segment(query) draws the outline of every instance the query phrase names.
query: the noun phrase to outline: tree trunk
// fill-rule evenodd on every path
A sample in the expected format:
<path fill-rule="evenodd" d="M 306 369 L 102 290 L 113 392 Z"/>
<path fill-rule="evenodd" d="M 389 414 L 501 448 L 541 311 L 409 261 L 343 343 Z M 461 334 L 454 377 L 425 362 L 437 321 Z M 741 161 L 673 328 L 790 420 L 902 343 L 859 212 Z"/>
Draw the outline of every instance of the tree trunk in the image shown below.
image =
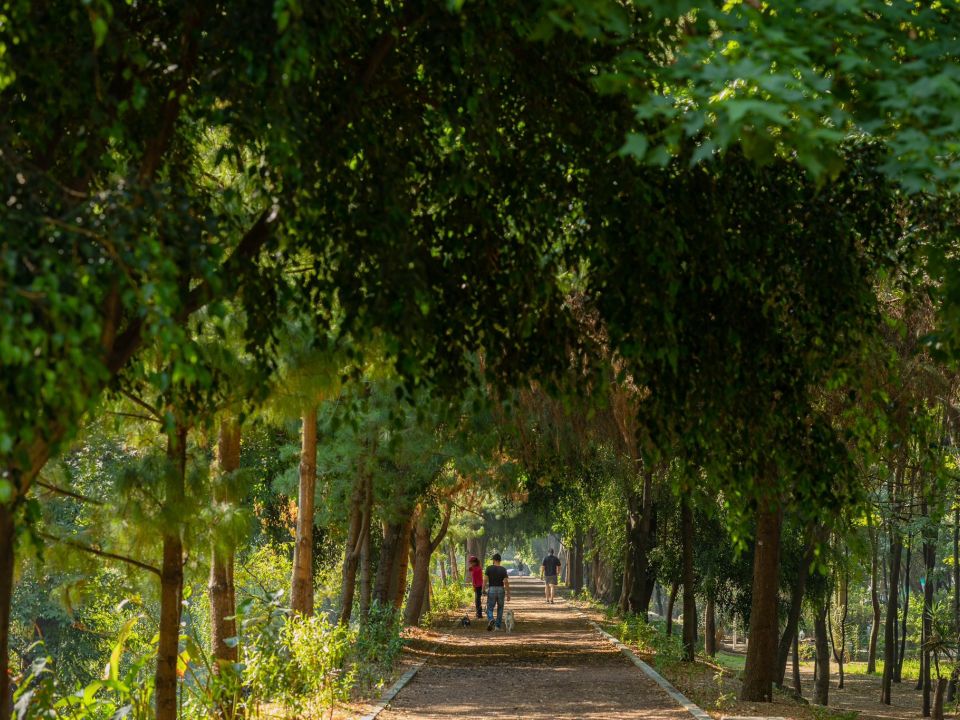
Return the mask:
<path fill-rule="evenodd" d="M 794 634 L 792 645 L 792 664 L 793 688 L 796 698 L 802 698 L 802 689 L 800 669 L 799 644 L 799 632 Z"/>
<path fill-rule="evenodd" d="M 422 615 L 429 610 L 430 602 L 429 598 L 430 590 L 430 562 L 434 552 L 441 544 L 447 532 L 451 515 L 451 509 L 448 506 L 436 538 L 430 539 L 431 522 L 429 515 L 424 511 L 419 512 L 415 527 L 414 573 L 404 616 L 404 620 L 407 625 L 415 626 L 419 625 Z"/>
<path fill-rule="evenodd" d="M 412 540 L 411 535 L 414 519 L 412 515 L 403 526 L 397 547 L 397 556 L 394 563 L 394 575 L 391 581 L 391 601 L 394 608 L 399 611 L 402 606 L 407 590 L 407 578 L 412 548 Z"/>
<path fill-rule="evenodd" d="M 419 625 L 429 581 L 429 568 L 432 548 L 430 540 L 430 522 L 428 513 L 424 510 L 419 513 L 414 526 L 415 537 L 413 566 L 414 570 L 410 590 L 405 609 L 404 620 L 406 625 L 415 626 Z"/>
<path fill-rule="evenodd" d="M 876 674 L 876 663 L 877 647 L 881 617 L 881 609 L 878 591 L 878 540 L 876 531 L 871 522 L 870 537 L 872 555 L 871 566 L 871 600 L 873 615 L 869 644 L 867 666 L 867 674 Z"/>
<path fill-rule="evenodd" d="M 955 498 L 953 540 L 953 605 L 954 627 L 960 630 L 960 499 Z M 947 702 L 954 702 L 957 682 L 952 673 L 947 690 Z"/>
<path fill-rule="evenodd" d="M 687 500 L 681 499 L 681 527 L 683 587 L 683 630 L 684 660 L 692 663 L 695 659 L 697 628 L 697 615 L 695 593 L 694 558 L 694 520 L 692 508 Z"/>
<path fill-rule="evenodd" d="M 791 597 L 786 626 L 779 642 L 777 658 L 777 673 L 775 681 L 778 687 L 783 687 L 785 675 L 786 666 L 793 640 L 797 633 L 810 565 L 812 563 L 815 545 L 822 539 L 820 531 L 814 532 L 808 529 L 805 535 L 807 546 L 798 569 L 796 578 L 791 590 Z"/>
<path fill-rule="evenodd" d="M 180 625 L 183 582 L 183 550 L 181 527 L 177 526 L 164 528 L 162 543 L 163 558 L 161 570 L 160 615 L 155 683 L 155 698 L 156 720 L 177 720 L 177 663 L 179 652 Z M 185 486 L 187 429 L 180 424 L 168 436 L 167 453 L 173 467 L 167 475 L 164 502 L 165 509 L 174 511 L 183 505 Z"/>
<path fill-rule="evenodd" d="M 901 682 L 902 676 L 902 670 L 905 654 L 905 650 L 911 593 L 910 580 L 912 545 L 912 540 L 908 540 L 906 558 L 904 569 L 904 579 L 903 583 L 904 593 L 904 600 L 903 611 L 900 630 L 899 651 L 897 655 L 893 679 L 896 682 Z"/>
<path fill-rule="evenodd" d="M 654 527 L 653 516 L 653 468 L 645 468 L 643 472 L 643 491 L 640 495 L 631 487 L 626 490 L 627 511 L 624 573 L 620 604 L 621 611 L 635 614 L 646 621 L 655 578 L 651 572 L 649 553 L 652 548 Z"/>
<path fill-rule="evenodd" d="M 675 604 L 675 601 L 679 587 L 679 581 L 674 581 L 671 586 L 671 589 L 669 594 L 666 618 L 665 634 L 670 637 L 673 633 L 673 620 Z"/>
<path fill-rule="evenodd" d="M 372 522 L 368 522 L 363 538 L 361 547 L 360 566 L 360 611 L 361 621 L 365 622 L 368 617 L 372 598 L 372 588 L 371 567 L 372 563 L 371 552 L 371 526 Z"/>
<path fill-rule="evenodd" d="M 15 530 L 14 521 L 14 507 L 7 503 L 0 503 L 0 717 L 9 718 L 12 712 L 12 703 L 9 668 L 9 631 L 15 560 L 14 553 Z"/>
<path fill-rule="evenodd" d="M 704 637 L 705 651 L 708 656 L 714 657 L 717 651 L 716 632 L 716 618 L 715 599 L 712 595 L 707 597 L 705 611 L 705 622 Z"/>
<path fill-rule="evenodd" d="M 925 539 L 923 547 L 923 553 L 925 564 L 924 601 L 922 624 L 921 680 L 923 696 L 922 703 L 923 717 L 930 717 L 932 704 L 931 659 L 931 650 L 926 646 L 930 639 L 932 631 L 932 616 L 935 585 L 933 577 L 936 564 L 937 529 L 925 531 Z M 923 511 L 927 512 L 926 502 Z"/>
<path fill-rule="evenodd" d="M 829 641 L 827 635 L 827 602 L 825 598 L 816 613 L 814 625 L 816 650 L 816 666 L 814 702 L 819 705 L 828 706 L 829 692 L 829 672 L 830 654 Z"/>
<path fill-rule="evenodd" d="M 939 678 L 937 682 L 932 712 L 933 720 L 944 720 L 944 697 L 948 682 L 946 678 Z"/>
<path fill-rule="evenodd" d="M 838 599 L 843 609 L 840 621 L 840 646 L 838 651 L 834 638 L 833 625 L 832 618 L 828 618 L 828 629 L 833 656 L 838 666 L 838 672 L 839 676 L 838 689 L 844 689 L 844 668 L 846 648 L 846 622 L 848 611 L 846 586 L 847 580 L 844 576 L 841 587 Z"/>
<path fill-rule="evenodd" d="M 313 406 L 305 410 L 302 416 L 302 440 L 299 470 L 299 485 L 298 510 L 291 587 L 291 610 L 306 616 L 312 616 L 314 611 L 313 582 L 313 531 L 316 476 L 317 434 L 317 408 Z"/>
<path fill-rule="evenodd" d="M 234 561 L 235 548 L 231 545 L 226 546 L 214 539 L 208 588 L 210 608 L 210 627 L 211 654 L 215 662 L 212 669 L 217 673 L 222 665 L 237 663 L 239 655 L 237 643 L 227 644 L 228 639 L 237 637 L 235 614 Z M 217 452 L 217 470 L 222 477 L 239 470 L 241 431 L 238 424 L 231 420 L 224 420 L 220 428 Z M 232 501 L 221 482 L 214 490 L 214 500 L 219 503 Z"/>
<path fill-rule="evenodd" d="M 881 682 L 881 693 L 880 702 L 887 705 L 891 705 L 891 684 L 893 677 L 896 653 L 895 633 L 898 611 L 898 592 L 897 583 L 900 573 L 900 566 L 902 547 L 902 541 L 895 527 L 891 525 L 890 534 L 890 541 L 891 553 L 888 595 L 885 625 L 884 667 Z"/>
<path fill-rule="evenodd" d="M 777 668 L 778 632 L 778 596 L 779 562 L 782 515 L 780 507 L 766 507 L 758 511 L 753 570 L 752 597 L 748 646 L 740 699 L 748 701 L 771 701 Z"/>
<path fill-rule="evenodd" d="M 583 589 L 584 565 L 584 542 L 582 532 L 578 530 L 575 535 L 572 551 L 573 559 L 571 575 L 571 588 L 574 593 L 578 593 Z"/>
<path fill-rule="evenodd" d="M 382 538 L 379 559 L 373 592 L 374 600 L 384 606 L 392 602 L 391 587 L 394 583 L 395 571 L 395 565 L 398 553 L 398 546 L 403 525 L 399 523 L 384 521 L 382 525 Z"/>
<path fill-rule="evenodd" d="M 342 567 L 341 612 L 339 620 L 341 625 L 348 625 L 351 617 L 356 587 L 356 576 L 364 542 L 367 537 L 371 514 L 372 498 L 372 479 L 362 474 L 356 479 L 351 501 L 351 514 Z"/>
<path fill-rule="evenodd" d="M 454 584 L 459 585 L 461 584 L 461 578 L 459 570 L 459 566 L 457 556 L 454 550 L 454 546 L 452 541 L 448 541 L 448 554 L 452 576 Z"/>

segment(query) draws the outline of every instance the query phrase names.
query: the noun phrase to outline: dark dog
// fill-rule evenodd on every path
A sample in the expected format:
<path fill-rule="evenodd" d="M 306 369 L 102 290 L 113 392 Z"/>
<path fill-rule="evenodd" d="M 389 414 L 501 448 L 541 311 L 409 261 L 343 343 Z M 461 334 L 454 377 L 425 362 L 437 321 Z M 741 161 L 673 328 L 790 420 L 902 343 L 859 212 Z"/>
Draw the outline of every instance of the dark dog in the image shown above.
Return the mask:
<path fill-rule="evenodd" d="M 463 627 L 469 626 L 471 623 L 469 617 L 465 614 L 461 619 L 459 624 Z"/>

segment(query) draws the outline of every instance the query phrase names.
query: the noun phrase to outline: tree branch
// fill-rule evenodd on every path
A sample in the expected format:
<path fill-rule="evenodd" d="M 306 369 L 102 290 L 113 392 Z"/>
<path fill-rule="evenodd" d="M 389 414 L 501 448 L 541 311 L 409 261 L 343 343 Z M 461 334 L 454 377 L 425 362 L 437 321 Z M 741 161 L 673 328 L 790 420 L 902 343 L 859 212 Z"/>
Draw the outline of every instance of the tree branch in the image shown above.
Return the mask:
<path fill-rule="evenodd" d="M 53 493 L 73 498 L 82 502 L 100 506 L 104 504 L 103 502 L 75 492 L 66 489 L 61 487 L 38 479 L 35 484 Z"/>
<path fill-rule="evenodd" d="M 45 532 L 38 532 L 40 536 L 53 541 L 65 544 L 66 545 L 103 558 L 117 560 L 150 572 L 160 577 L 161 573 L 160 569 L 129 557 L 101 550 L 97 548 L 83 544 L 77 541 L 59 537 Z"/>
<path fill-rule="evenodd" d="M 120 392 L 124 397 L 126 397 L 137 405 L 144 409 L 151 414 L 156 421 L 162 422 L 163 417 L 157 408 L 155 408 L 129 391 L 121 389 Z"/>
<path fill-rule="evenodd" d="M 254 224 L 246 233 L 231 256 L 225 260 L 219 273 L 220 278 L 228 282 L 243 274 L 243 266 L 252 262 L 269 238 L 269 224 L 273 219 L 272 209 L 263 211 Z M 140 348 L 143 342 L 144 319 L 138 318 L 118 336 L 107 362 L 107 367 L 111 375 L 116 375 Z M 174 318 L 178 323 L 182 323 L 192 314 L 215 298 L 215 294 L 213 288 L 208 280 L 204 280 L 191 290 L 183 306 Z"/>
<path fill-rule="evenodd" d="M 430 541 L 430 552 L 431 554 L 437 550 L 446 535 L 451 517 L 452 508 L 450 503 L 448 502 L 442 524 L 435 539 Z"/>

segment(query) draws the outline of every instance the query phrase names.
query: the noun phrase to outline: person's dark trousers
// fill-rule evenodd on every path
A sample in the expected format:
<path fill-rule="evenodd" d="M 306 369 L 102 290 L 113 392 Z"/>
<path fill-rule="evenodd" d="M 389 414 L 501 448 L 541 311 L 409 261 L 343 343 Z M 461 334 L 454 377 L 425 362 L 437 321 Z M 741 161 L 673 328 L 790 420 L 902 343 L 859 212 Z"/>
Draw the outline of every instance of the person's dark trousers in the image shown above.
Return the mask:
<path fill-rule="evenodd" d="M 483 618 L 482 599 L 482 587 L 474 587 L 475 598 L 476 616 L 478 618 Z"/>

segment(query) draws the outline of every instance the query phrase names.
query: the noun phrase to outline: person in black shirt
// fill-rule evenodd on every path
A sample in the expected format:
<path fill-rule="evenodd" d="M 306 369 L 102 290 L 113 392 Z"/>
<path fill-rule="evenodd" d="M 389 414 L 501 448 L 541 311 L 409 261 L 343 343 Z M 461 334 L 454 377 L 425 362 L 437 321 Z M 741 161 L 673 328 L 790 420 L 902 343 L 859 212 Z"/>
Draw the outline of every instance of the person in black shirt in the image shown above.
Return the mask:
<path fill-rule="evenodd" d="M 502 626 L 502 620 L 505 601 L 510 601 L 510 588 L 506 569 L 501 566 L 501 554 L 494 554 L 492 558 L 493 564 L 486 569 L 484 579 L 484 588 L 487 593 L 487 613 L 488 623 L 487 630 L 491 630 L 496 626 L 499 630 Z M 494 622 L 494 607 L 497 608 L 496 620 Z"/>
<path fill-rule="evenodd" d="M 543 579 L 545 584 L 545 595 L 547 603 L 552 604 L 554 601 L 555 590 L 558 582 L 558 576 L 559 570 L 562 565 L 560 560 L 556 557 L 552 548 L 550 548 L 547 555 L 543 560 L 541 567 L 541 579 Z"/>

